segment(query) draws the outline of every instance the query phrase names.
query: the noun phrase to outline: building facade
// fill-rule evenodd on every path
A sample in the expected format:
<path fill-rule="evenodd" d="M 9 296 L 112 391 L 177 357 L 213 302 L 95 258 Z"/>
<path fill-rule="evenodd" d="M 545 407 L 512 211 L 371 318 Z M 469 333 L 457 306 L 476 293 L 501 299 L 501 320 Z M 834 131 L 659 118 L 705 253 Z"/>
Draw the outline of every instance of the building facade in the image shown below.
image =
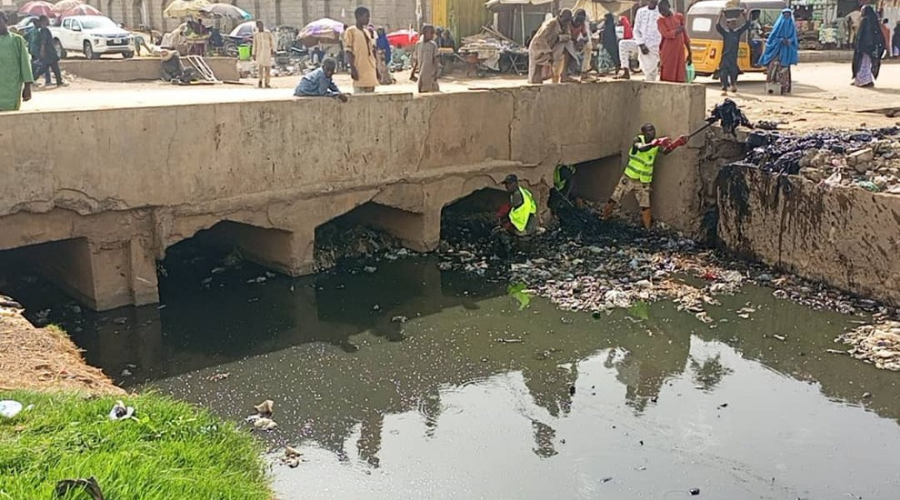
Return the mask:
<path fill-rule="evenodd" d="M 270 27 L 285 25 L 295 26 L 299 28 L 312 21 L 327 17 L 353 25 L 353 11 L 360 6 L 371 8 L 373 25 L 384 26 L 389 30 L 394 30 L 417 26 L 419 19 L 430 21 L 430 0 L 221 0 L 240 7 L 253 15 L 255 19 L 261 19 Z M 90 4 L 96 7 L 116 22 L 122 23 L 131 28 L 147 27 L 164 32 L 175 28 L 181 21 L 164 18 L 163 11 L 171 0 L 85 0 Z"/>

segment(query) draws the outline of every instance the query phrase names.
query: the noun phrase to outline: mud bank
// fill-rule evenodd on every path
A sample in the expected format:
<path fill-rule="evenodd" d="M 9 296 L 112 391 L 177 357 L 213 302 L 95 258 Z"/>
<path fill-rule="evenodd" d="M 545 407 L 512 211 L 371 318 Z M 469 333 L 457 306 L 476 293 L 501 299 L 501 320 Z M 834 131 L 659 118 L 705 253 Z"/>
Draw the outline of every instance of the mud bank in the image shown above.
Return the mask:
<path fill-rule="evenodd" d="M 15 307 L 3 306 L 0 310 L 0 390 L 26 389 L 30 390 L 53 391 L 60 390 L 82 392 L 93 394 L 114 394 L 125 393 L 122 389 L 114 385 L 108 377 L 99 369 L 87 365 L 81 355 L 81 351 L 76 347 L 65 332 L 55 327 L 36 328 L 21 315 L 21 310 Z"/>
<path fill-rule="evenodd" d="M 751 166 L 730 164 L 718 169 L 714 187 L 716 195 L 715 226 L 715 240 L 718 245 L 742 257 L 758 261 L 815 281 L 820 281 L 843 291 L 881 301 L 896 307 L 900 304 L 900 261 L 896 258 L 900 231 L 900 197 L 884 193 L 872 193 L 856 187 L 836 186 L 828 187 L 797 175 L 780 175 L 765 172 Z"/>

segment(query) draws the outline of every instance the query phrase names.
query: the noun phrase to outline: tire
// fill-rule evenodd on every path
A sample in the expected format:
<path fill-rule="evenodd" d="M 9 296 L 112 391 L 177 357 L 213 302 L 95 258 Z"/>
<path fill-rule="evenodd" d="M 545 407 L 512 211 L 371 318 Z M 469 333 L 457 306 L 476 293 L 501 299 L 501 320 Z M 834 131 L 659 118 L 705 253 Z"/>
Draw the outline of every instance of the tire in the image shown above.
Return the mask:
<path fill-rule="evenodd" d="M 93 51 L 91 43 L 88 41 L 84 41 L 83 46 L 83 52 L 86 58 L 93 60 L 99 59 L 100 56 Z"/>
<path fill-rule="evenodd" d="M 230 40 L 226 40 L 223 47 L 224 52 L 226 56 L 231 57 L 235 57 L 235 58 L 239 56 L 238 47 L 234 42 Z"/>
<path fill-rule="evenodd" d="M 67 57 L 67 53 L 65 49 L 63 48 L 59 39 L 54 39 L 53 44 L 54 49 L 57 53 L 58 57 L 61 59 L 63 59 Z"/>
<path fill-rule="evenodd" d="M 125 59 L 129 59 L 133 58 L 135 54 L 133 51 L 128 51 L 130 52 L 126 52 L 122 53 L 123 58 Z"/>

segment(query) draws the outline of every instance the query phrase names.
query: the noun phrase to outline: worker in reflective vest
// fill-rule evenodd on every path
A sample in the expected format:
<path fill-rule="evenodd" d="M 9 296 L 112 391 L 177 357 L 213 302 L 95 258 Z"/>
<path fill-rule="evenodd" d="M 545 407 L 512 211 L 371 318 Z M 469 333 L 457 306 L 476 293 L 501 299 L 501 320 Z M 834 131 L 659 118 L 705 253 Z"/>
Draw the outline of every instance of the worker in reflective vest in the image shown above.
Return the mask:
<path fill-rule="evenodd" d="M 533 234 L 537 231 L 538 227 L 537 215 L 537 205 L 530 191 L 520 186 L 519 186 L 517 175 L 511 174 L 504 179 L 503 183 L 509 195 L 509 203 L 508 207 L 501 208 L 500 215 L 506 212 L 505 216 L 509 222 L 502 224 L 506 227 L 514 234 L 518 236 L 525 236 Z"/>
<path fill-rule="evenodd" d="M 574 183 L 574 176 L 576 169 L 576 165 L 558 165 L 554 172 L 554 187 L 557 192 L 567 198 L 569 198 L 573 189 Z"/>
<path fill-rule="evenodd" d="M 659 153 L 666 155 L 687 143 L 688 136 L 681 136 L 674 141 L 666 137 L 657 139 L 655 127 L 648 123 L 641 127 L 641 134 L 636 137 L 630 150 L 628 163 L 622 176 L 610 198 L 602 211 L 602 218 L 607 219 L 625 195 L 634 192 L 638 203 L 641 208 L 642 221 L 645 228 L 650 229 L 652 222 L 652 214 L 650 200 L 651 189 L 655 160 Z"/>

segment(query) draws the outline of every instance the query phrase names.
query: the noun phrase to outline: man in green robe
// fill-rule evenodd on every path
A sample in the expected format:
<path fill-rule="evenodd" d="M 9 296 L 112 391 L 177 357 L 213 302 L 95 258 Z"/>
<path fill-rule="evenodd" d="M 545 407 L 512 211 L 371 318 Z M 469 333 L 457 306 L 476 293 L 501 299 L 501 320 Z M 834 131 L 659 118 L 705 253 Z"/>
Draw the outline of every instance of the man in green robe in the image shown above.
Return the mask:
<path fill-rule="evenodd" d="M 31 99 L 31 88 L 33 81 L 33 77 L 30 59 L 27 49 L 26 43 L 22 37 L 9 31 L 8 26 L 8 19 L 5 13 L 0 12 L 0 112 L 19 110 L 22 100 L 27 101 Z"/>

